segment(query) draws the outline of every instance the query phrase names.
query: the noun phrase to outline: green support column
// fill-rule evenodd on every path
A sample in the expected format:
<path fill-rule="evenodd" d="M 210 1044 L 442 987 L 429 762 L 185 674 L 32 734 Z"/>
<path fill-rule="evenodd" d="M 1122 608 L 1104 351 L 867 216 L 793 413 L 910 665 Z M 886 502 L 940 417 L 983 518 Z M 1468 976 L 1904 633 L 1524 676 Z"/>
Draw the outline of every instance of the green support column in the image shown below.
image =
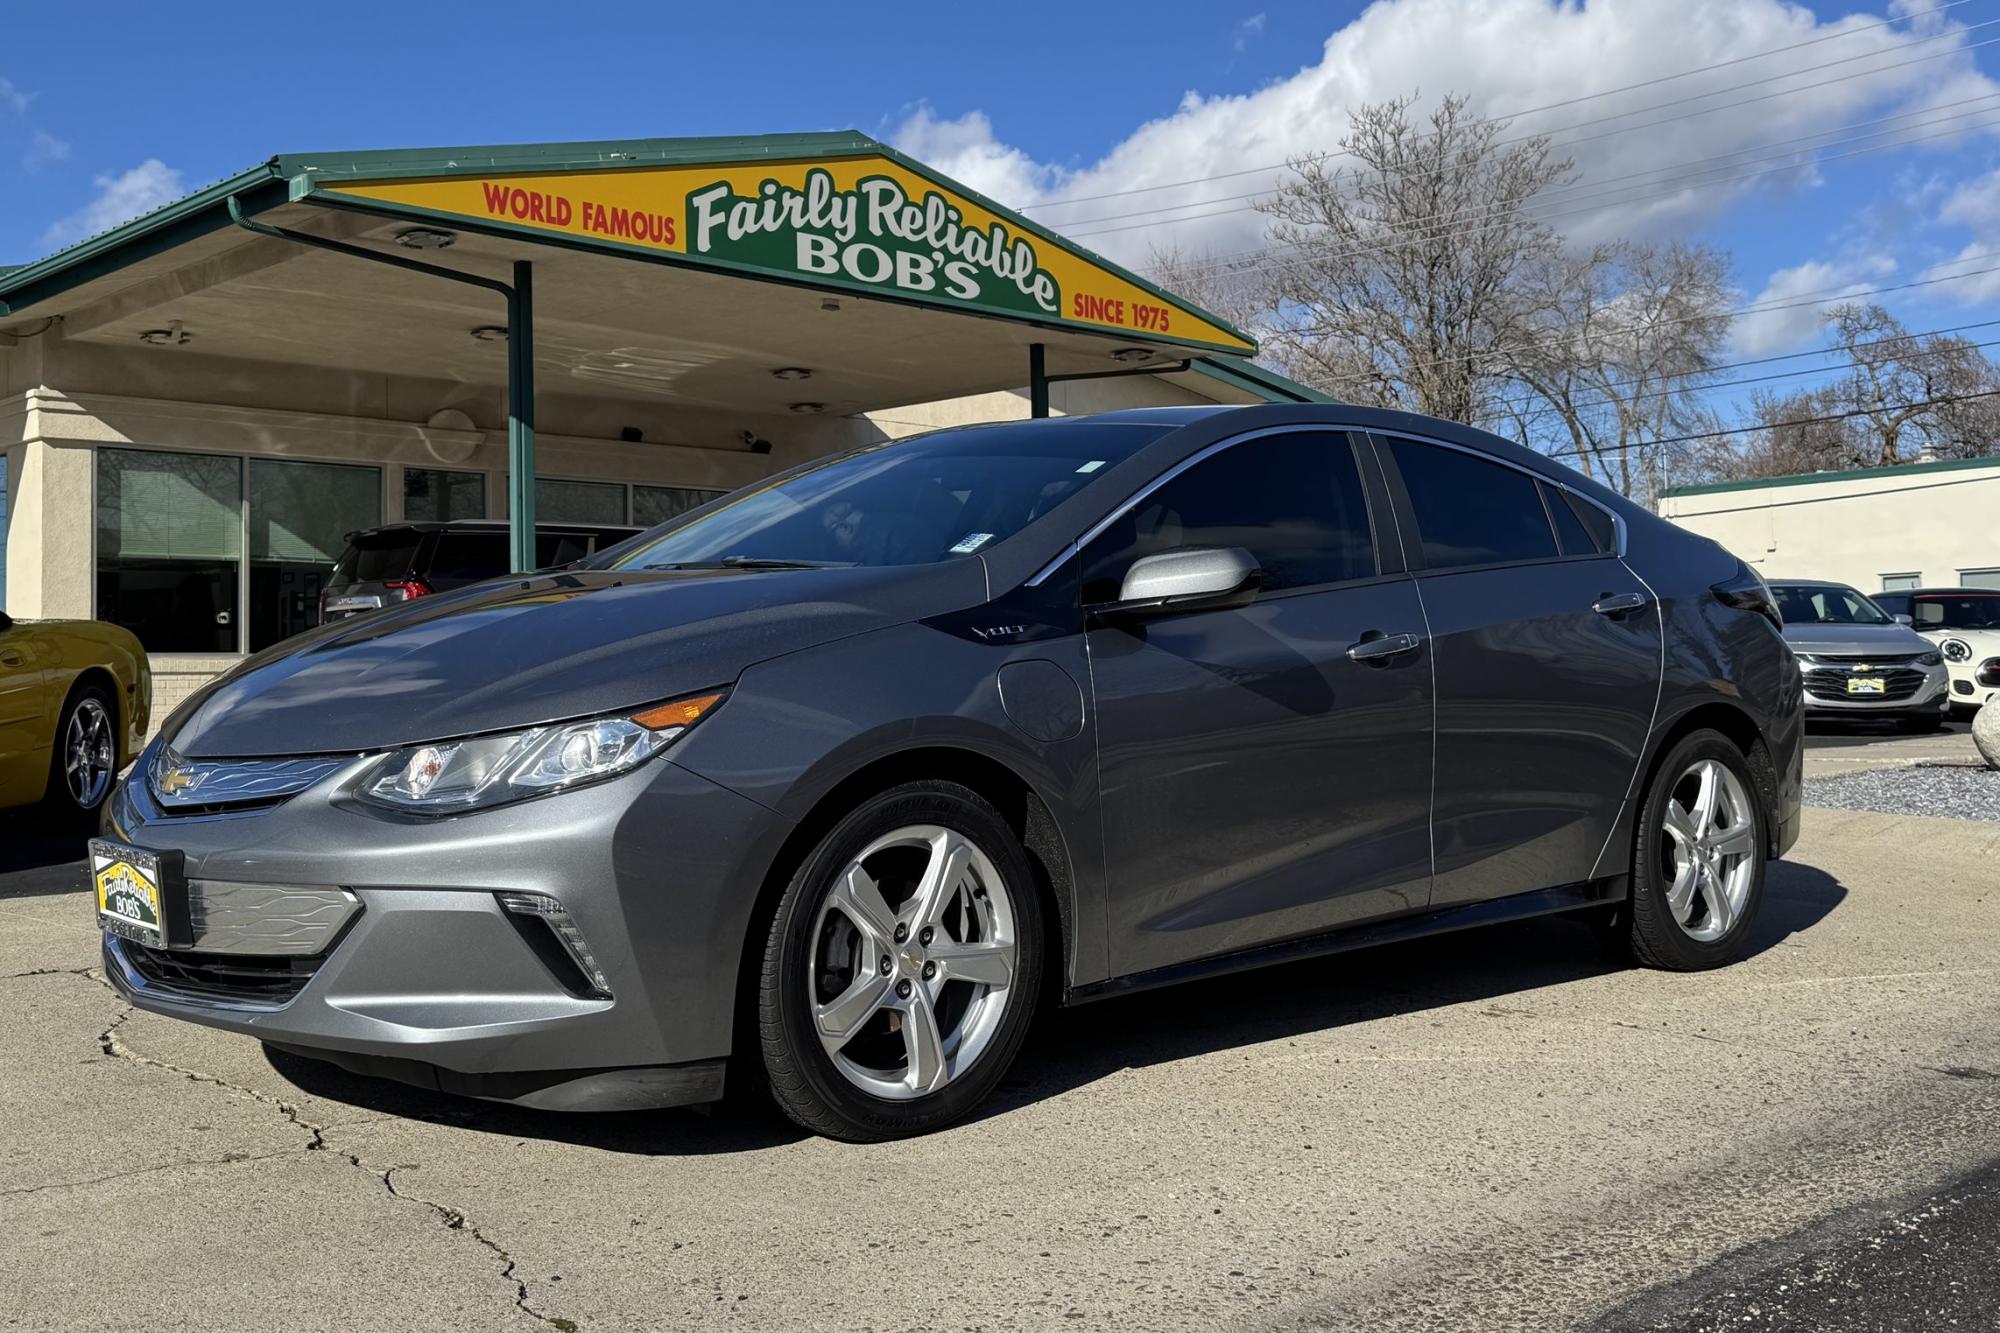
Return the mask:
<path fill-rule="evenodd" d="M 1045 368 L 1045 349 L 1043 344 L 1033 343 L 1029 347 L 1031 417 L 1039 419 L 1050 416 L 1049 385 Z"/>
<path fill-rule="evenodd" d="M 534 362 L 531 263 L 517 260 L 513 266 L 513 283 L 508 302 L 508 400 L 508 497 L 510 564 L 513 571 L 520 574 L 536 566 L 535 511 Z"/>

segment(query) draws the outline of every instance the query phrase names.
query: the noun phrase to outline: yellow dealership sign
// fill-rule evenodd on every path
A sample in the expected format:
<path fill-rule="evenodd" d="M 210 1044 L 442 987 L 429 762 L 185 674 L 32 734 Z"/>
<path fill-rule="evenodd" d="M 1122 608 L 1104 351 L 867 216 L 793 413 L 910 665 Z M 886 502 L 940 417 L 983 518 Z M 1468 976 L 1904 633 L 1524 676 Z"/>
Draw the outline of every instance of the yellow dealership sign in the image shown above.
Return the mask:
<path fill-rule="evenodd" d="M 314 193 L 676 256 L 689 262 L 877 293 L 934 305 L 1173 342 L 1236 355 L 1252 354 L 1256 345 L 1204 314 L 886 156 L 869 156 L 701 165 L 639 166 L 532 174 L 458 175 L 320 184 Z"/>

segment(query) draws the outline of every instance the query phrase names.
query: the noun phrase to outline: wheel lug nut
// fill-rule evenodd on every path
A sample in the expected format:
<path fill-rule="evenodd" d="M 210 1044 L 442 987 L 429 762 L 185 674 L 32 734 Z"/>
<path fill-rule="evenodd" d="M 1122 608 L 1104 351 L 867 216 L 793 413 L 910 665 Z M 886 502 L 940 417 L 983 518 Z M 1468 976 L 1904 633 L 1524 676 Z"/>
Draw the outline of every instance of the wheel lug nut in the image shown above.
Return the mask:
<path fill-rule="evenodd" d="M 897 985 L 896 990 L 899 997 L 907 999 L 912 994 L 913 988 L 912 983 L 906 979 L 901 981 Z"/>
<path fill-rule="evenodd" d="M 934 934 L 933 928 L 927 927 L 920 932 L 919 939 L 920 944 L 927 946 L 931 944 Z"/>
<path fill-rule="evenodd" d="M 899 923 L 896 927 L 894 933 L 894 938 L 897 943 L 901 943 L 907 940 L 909 932 L 906 924 Z"/>
<path fill-rule="evenodd" d="M 927 962 L 923 965 L 922 974 L 923 978 L 927 980 L 934 978 L 936 971 L 935 963 Z"/>
<path fill-rule="evenodd" d="M 892 959 L 885 954 L 880 960 L 879 967 L 880 973 L 885 976 L 891 973 L 893 969 Z"/>

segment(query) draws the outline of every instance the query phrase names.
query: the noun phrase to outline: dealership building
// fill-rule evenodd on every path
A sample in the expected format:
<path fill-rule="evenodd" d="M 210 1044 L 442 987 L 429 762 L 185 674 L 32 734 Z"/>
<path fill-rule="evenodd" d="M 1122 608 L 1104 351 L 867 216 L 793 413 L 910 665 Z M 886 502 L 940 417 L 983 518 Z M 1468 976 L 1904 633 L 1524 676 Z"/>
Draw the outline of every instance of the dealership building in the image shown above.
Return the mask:
<path fill-rule="evenodd" d="M 1760 480 L 1669 488 L 1662 493 L 1661 513 L 1671 521 L 1717 541 L 1770 579 L 1807 578 L 1837 581 L 1870 593 L 1939 586 L 2000 588 L 2000 457 L 1955 461 L 1941 461 Z"/>
<path fill-rule="evenodd" d="M 1250 363 L 1255 343 L 1218 319 L 858 133 L 282 156 L 33 264 L 0 268 L 0 606 L 18 618 L 99 618 L 131 627 L 152 654 L 160 709 L 235 661 L 309 627 L 324 579 L 350 531 L 407 519 L 509 518 L 516 568 L 531 564 L 532 521 L 648 525 L 807 459 L 948 424 L 1136 406 L 1318 400 L 1318 395 Z"/>

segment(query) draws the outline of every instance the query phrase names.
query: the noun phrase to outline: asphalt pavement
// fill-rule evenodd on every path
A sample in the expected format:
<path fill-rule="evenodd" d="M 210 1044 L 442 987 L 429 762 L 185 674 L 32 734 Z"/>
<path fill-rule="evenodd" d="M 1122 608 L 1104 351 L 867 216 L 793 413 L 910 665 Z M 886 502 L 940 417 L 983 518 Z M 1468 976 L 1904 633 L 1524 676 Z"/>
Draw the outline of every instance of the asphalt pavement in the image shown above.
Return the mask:
<path fill-rule="evenodd" d="M 1811 809 L 1800 845 L 1771 875 L 1752 957 L 1723 972 L 1683 977 L 1613 964 L 1579 925 L 1552 919 L 1371 951 L 1059 1012 L 1043 1022 L 993 1106 L 975 1120 L 913 1143 L 855 1147 L 805 1137 L 754 1111 L 565 1117 L 515 1111 L 357 1079 L 235 1037 L 130 1011 L 95 975 L 96 941 L 78 867 L 18 819 L 1 825 L 0 994 L 0 1326 L 42 1329 L 426 1328 L 1229 1329 L 1916 1329 L 1992 1327 L 2000 1014 L 2000 825 Z"/>

